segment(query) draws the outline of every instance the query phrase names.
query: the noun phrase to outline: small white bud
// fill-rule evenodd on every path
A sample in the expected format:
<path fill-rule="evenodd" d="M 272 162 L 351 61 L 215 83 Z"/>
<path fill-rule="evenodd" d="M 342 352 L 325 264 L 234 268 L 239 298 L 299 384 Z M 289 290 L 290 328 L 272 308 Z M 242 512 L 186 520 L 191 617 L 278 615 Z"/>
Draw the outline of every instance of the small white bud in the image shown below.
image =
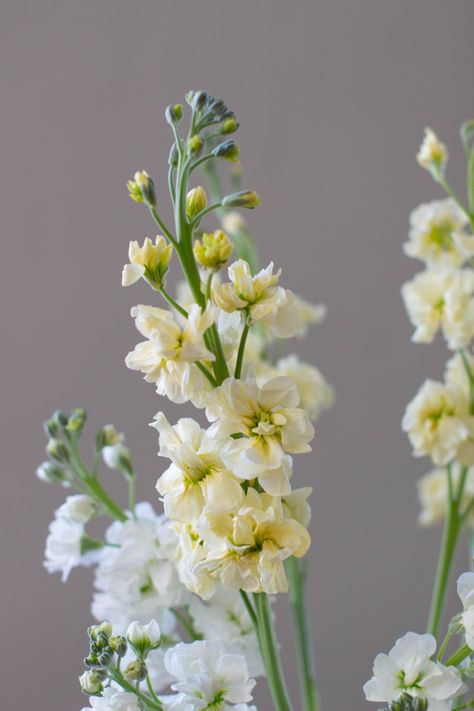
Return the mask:
<path fill-rule="evenodd" d="M 158 648 L 161 642 L 161 632 L 158 623 L 154 619 L 145 625 L 135 621 L 130 624 L 127 631 L 127 638 L 129 642 L 140 656 L 145 656 L 148 651 Z"/>

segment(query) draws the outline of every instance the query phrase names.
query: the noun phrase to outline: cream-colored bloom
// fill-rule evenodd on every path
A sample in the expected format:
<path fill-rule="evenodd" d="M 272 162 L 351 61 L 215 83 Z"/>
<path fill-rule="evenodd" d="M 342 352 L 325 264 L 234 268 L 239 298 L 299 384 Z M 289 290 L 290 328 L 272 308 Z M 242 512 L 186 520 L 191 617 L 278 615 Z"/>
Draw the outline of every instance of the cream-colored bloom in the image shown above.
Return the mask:
<path fill-rule="evenodd" d="M 420 389 L 415 397 L 408 405 L 402 421 L 402 428 L 407 433 L 413 448 L 415 456 L 430 456 L 435 464 L 444 465 L 461 455 L 463 447 L 471 444 L 474 434 L 474 418 L 466 413 L 464 403 L 456 396 L 456 392 L 442 384 L 428 379 Z"/>
<path fill-rule="evenodd" d="M 138 344 L 132 352 L 127 355 L 126 363 L 129 368 L 144 373 L 146 381 L 156 383 L 157 391 L 175 402 L 183 402 L 191 398 L 202 388 L 207 389 L 205 378 L 198 369 L 191 365 L 197 361 L 214 361 L 214 355 L 206 348 L 203 338 L 204 333 L 213 322 L 214 316 L 212 307 L 203 312 L 197 304 L 193 304 L 183 325 L 177 322 L 171 312 L 155 307 L 140 305 L 133 308 L 131 313 L 134 318 L 137 329 L 147 340 Z"/>
<path fill-rule="evenodd" d="M 405 252 L 408 256 L 420 259 L 430 266 L 453 267 L 460 267 L 469 256 L 469 242 L 463 243 L 464 238 L 469 239 L 463 231 L 468 223 L 468 219 L 466 215 L 450 197 L 418 206 L 410 215 L 410 224 L 409 239 L 403 246 Z"/>
<path fill-rule="evenodd" d="M 260 388 L 255 384 L 229 378 L 218 388 L 211 393 L 206 413 L 208 419 L 214 423 L 209 434 L 227 438 L 221 453 L 223 461 L 239 478 L 250 480 L 256 477 L 265 491 L 275 496 L 287 495 L 290 490 L 289 477 L 291 473 L 291 461 L 288 455 L 311 451 L 309 444 L 315 433 L 306 412 L 298 407 L 299 399 L 297 388 L 290 378 L 278 377 L 272 379 Z M 234 439 L 229 436 L 236 434 L 242 435 Z"/>
<path fill-rule="evenodd" d="M 245 219 L 239 212 L 235 211 L 230 211 L 225 213 L 222 219 L 222 223 L 224 230 L 232 235 L 240 232 L 246 227 L 246 223 Z"/>
<path fill-rule="evenodd" d="M 181 418 L 175 426 L 171 426 L 163 413 L 158 413 L 153 424 L 159 432 L 160 456 L 170 459 L 172 463 L 157 481 L 157 490 L 163 498 L 166 515 L 171 519 L 183 522 L 191 522 L 198 518 L 204 509 L 218 512 L 235 510 L 239 506 L 243 496 L 243 490 L 239 481 L 224 465 L 220 456 L 221 443 L 200 427 L 198 423 L 189 418 Z"/>
<path fill-rule="evenodd" d="M 196 259 L 201 266 L 207 269 L 215 270 L 219 269 L 225 265 L 231 257 L 233 250 L 233 245 L 228 236 L 223 230 L 216 230 L 212 233 L 203 233 L 202 237 L 202 241 L 198 239 L 195 240 L 193 249 Z"/>
<path fill-rule="evenodd" d="M 442 469 L 434 469 L 417 481 L 418 494 L 421 508 L 418 520 L 421 526 L 429 526 L 437 524 L 445 518 L 449 503 L 448 473 L 446 468 Z M 470 468 L 468 472 L 464 487 L 460 510 L 464 510 L 474 498 L 474 469 Z M 453 487 L 456 491 L 458 485 L 462 468 L 458 463 L 451 467 Z M 474 523 L 474 510 L 465 524 L 472 527 Z"/>
<path fill-rule="evenodd" d="M 443 169 L 448 159 L 448 152 L 446 146 L 439 140 L 437 136 L 431 128 L 427 127 L 426 126 L 424 139 L 417 155 L 417 160 L 420 166 L 435 174 Z"/>
<path fill-rule="evenodd" d="M 154 245 L 148 236 L 140 248 L 138 241 L 131 241 L 129 247 L 129 259 L 130 263 L 125 265 L 122 272 L 122 286 L 128 286 L 136 282 L 142 277 L 146 279 L 150 285 L 156 289 L 160 289 L 163 285 L 163 281 L 171 259 L 173 250 L 172 245 L 167 243 L 163 236 L 157 234 Z"/>
<path fill-rule="evenodd" d="M 230 282 L 214 285 L 212 292 L 214 302 L 222 309 L 227 312 L 241 311 L 246 313 L 250 324 L 264 322 L 278 336 L 282 338 L 293 337 L 297 331 L 299 323 L 295 323 L 295 310 L 293 303 L 294 294 L 278 286 L 281 269 L 273 275 L 273 262 L 253 277 L 248 263 L 240 259 L 230 265 L 228 271 Z"/>
<path fill-rule="evenodd" d="M 334 402 L 334 392 L 332 387 L 328 383 L 320 371 L 315 367 L 300 360 L 297 355 L 291 354 L 279 360 L 276 365 L 273 376 L 287 376 L 294 382 L 297 388 L 300 398 L 299 406 L 307 412 L 312 421 L 315 421 L 320 415 L 322 411 L 331 407 Z"/>
<path fill-rule="evenodd" d="M 406 283 L 402 288 L 402 296 L 410 319 L 415 328 L 412 340 L 421 343 L 427 343 L 432 342 L 438 330 L 441 329 L 450 349 L 454 350 L 466 347 L 474 335 L 474 270 L 468 269 L 446 269 L 444 270 L 427 270 L 416 275 L 412 281 Z"/>
<path fill-rule="evenodd" d="M 182 582 L 191 590 L 207 600 L 212 596 L 217 581 L 221 582 L 224 588 L 232 590 L 242 589 L 248 592 L 266 592 L 270 594 L 287 591 L 288 587 L 283 562 L 290 554 L 300 558 L 308 551 L 310 539 L 307 529 L 293 518 L 289 517 L 281 499 L 249 488 L 240 508 L 234 513 L 203 513 L 194 527 L 184 524 L 176 524 L 180 545 L 178 556 L 178 567 Z"/>

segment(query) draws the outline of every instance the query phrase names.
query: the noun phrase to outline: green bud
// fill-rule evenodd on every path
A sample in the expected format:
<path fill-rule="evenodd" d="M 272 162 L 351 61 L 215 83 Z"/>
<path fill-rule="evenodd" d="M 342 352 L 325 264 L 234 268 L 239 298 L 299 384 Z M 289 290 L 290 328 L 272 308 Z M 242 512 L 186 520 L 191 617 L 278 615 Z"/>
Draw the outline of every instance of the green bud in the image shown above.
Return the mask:
<path fill-rule="evenodd" d="M 178 151 L 175 143 L 173 143 L 170 149 L 170 151 L 168 161 L 169 166 L 177 167 L 178 163 L 179 156 L 178 155 Z"/>
<path fill-rule="evenodd" d="M 106 649 L 105 649 L 100 653 L 98 657 L 98 661 L 101 667 L 105 667 L 109 666 L 112 660 L 114 652 L 109 648 L 108 648 Z"/>
<path fill-rule="evenodd" d="M 108 641 L 112 633 L 112 627 L 111 623 L 107 621 L 104 621 L 98 625 L 92 625 L 88 628 L 87 633 L 91 641 L 98 642 L 103 639 L 107 645 Z"/>
<path fill-rule="evenodd" d="M 183 104 L 177 104 L 173 106 L 168 106 L 165 112 L 165 116 L 168 123 L 173 125 L 179 122 L 182 117 L 183 113 Z"/>
<path fill-rule="evenodd" d="M 104 676 L 99 670 L 93 669 L 92 670 L 84 672 L 79 679 L 80 684 L 83 692 L 88 695 L 98 695 L 102 692 L 103 688 L 103 684 Z"/>
<path fill-rule="evenodd" d="M 221 132 L 222 135 L 226 135 L 231 134 L 238 130 L 240 124 L 238 122 L 235 117 L 230 117 L 223 121 Z"/>
<path fill-rule="evenodd" d="M 222 116 L 228 111 L 227 107 L 225 103 L 222 99 L 215 99 L 209 104 L 209 109 L 217 116 Z"/>
<path fill-rule="evenodd" d="M 123 435 L 121 436 L 113 425 L 106 425 L 97 432 L 96 437 L 96 451 L 99 452 L 106 446 L 112 446 L 119 443 L 123 440 Z"/>
<path fill-rule="evenodd" d="M 54 463 L 49 461 L 45 461 L 36 469 L 36 476 L 42 481 L 46 483 L 60 483 L 66 485 L 70 482 L 70 477 L 65 469 Z"/>
<path fill-rule="evenodd" d="M 60 430 L 58 424 L 54 418 L 52 418 L 42 423 L 46 434 L 50 437 L 54 438 L 58 436 Z"/>
<path fill-rule="evenodd" d="M 46 449 L 48 455 L 54 459 L 61 463 L 68 463 L 70 459 L 68 450 L 65 444 L 61 440 L 53 438 L 49 440 Z"/>
<path fill-rule="evenodd" d="M 117 654 L 117 656 L 121 657 L 125 656 L 128 647 L 126 638 L 122 636 L 114 636 L 109 638 L 109 645 L 112 650 Z"/>
<path fill-rule="evenodd" d="M 144 680 L 146 677 L 148 672 L 147 667 L 144 661 L 139 659 L 137 659 L 128 664 L 123 673 L 124 678 L 129 682 L 140 681 Z"/>
<path fill-rule="evenodd" d="M 222 207 L 228 208 L 241 207 L 249 209 L 253 209 L 261 204 L 260 198 L 255 191 L 245 190 L 228 195 L 223 198 L 221 203 Z"/>
<path fill-rule="evenodd" d="M 190 220 L 192 219 L 207 206 L 207 196 L 205 191 L 202 186 L 198 186 L 188 192 L 186 199 L 186 209 L 187 215 Z"/>
<path fill-rule="evenodd" d="M 73 410 L 68 419 L 65 429 L 69 432 L 77 437 L 81 435 L 87 416 L 85 410 L 82 408 L 77 408 Z"/>
<path fill-rule="evenodd" d="M 91 653 L 86 657 L 84 659 L 84 665 L 87 667 L 94 667 L 99 666 L 99 662 L 98 659 L 97 654 L 93 653 Z"/>
<path fill-rule="evenodd" d="M 194 241 L 193 251 L 196 259 L 200 265 L 208 269 L 215 270 L 219 269 L 224 266 L 231 256 L 233 251 L 233 245 L 226 233 L 221 230 L 215 230 L 214 233 L 202 233 L 202 241 L 198 239 Z"/>
<path fill-rule="evenodd" d="M 197 91 L 195 92 L 189 92 L 188 96 L 189 96 L 191 100 L 187 99 L 191 106 L 195 111 L 201 111 L 204 107 L 208 99 L 207 93 L 203 91 Z"/>
<path fill-rule="evenodd" d="M 240 150 L 236 143 L 232 140 L 228 140 L 223 143 L 218 145 L 211 153 L 216 157 L 223 158 L 232 162 L 239 162 Z"/>
<path fill-rule="evenodd" d="M 203 145 L 203 139 L 198 135 L 193 135 L 188 142 L 188 150 L 191 156 L 197 156 L 201 152 Z"/>
<path fill-rule="evenodd" d="M 128 181 L 127 185 L 130 198 L 136 202 L 144 202 L 148 205 L 153 207 L 156 206 L 156 195 L 153 181 L 146 171 L 139 171 L 135 173 L 133 181 Z"/>

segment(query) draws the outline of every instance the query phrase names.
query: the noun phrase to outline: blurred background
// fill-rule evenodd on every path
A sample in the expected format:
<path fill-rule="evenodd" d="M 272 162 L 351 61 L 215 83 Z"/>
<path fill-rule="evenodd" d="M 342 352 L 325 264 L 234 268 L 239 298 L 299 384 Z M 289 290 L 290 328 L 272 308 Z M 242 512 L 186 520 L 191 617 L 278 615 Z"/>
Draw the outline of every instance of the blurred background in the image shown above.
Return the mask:
<path fill-rule="evenodd" d="M 223 97 L 239 117 L 245 185 L 259 191 L 264 205 L 247 217 L 265 264 L 271 259 L 284 268 L 284 285 L 328 307 L 328 318 L 300 345 L 302 357 L 316 363 L 336 389 L 336 407 L 320 419 L 313 454 L 297 461 L 297 481 L 314 485 L 310 594 L 319 683 L 324 709 L 367 709 L 360 687 L 371 674 L 372 659 L 408 629 L 424 629 L 441 530 L 418 530 L 415 482 L 429 463 L 413 459 L 399 423 L 405 407 L 426 376 L 441 377 L 446 353 L 442 342 L 428 348 L 410 344 L 411 329 L 401 303 L 398 289 L 420 266 L 402 255 L 410 210 L 420 202 L 443 196 L 414 160 L 424 126 L 431 125 L 449 146 L 451 183 L 462 190 L 464 177 L 458 130 L 462 120 L 473 117 L 473 2 L 349 0 L 166 1 L 84 0 L 0 0 L 0 36 L 2 277 L 0 283 L 2 351 L 1 444 L 3 475 L 1 493 L 1 672 L 3 707 L 59 711 L 87 706 L 76 681 L 86 649 L 85 627 L 90 623 L 91 572 L 75 569 L 67 586 L 43 570 L 42 561 L 47 525 L 65 493 L 37 482 L 33 472 L 42 460 L 45 440 L 40 423 L 57 408 L 86 407 L 90 416 L 90 431 L 110 421 L 126 433 L 140 472 L 139 496 L 155 501 L 157 437 L 147 424 L 164 405 L 172 418 L 179 414 L 122 362 L 139 337 L 128 314 L 131 306 L 151 298 L 145 287 L 123 290 L 119 280 L 129 241 L 156 233 L 144 209 L 128 200 L 124 182 L 139 168 L 154 175 L 160 200 L 166 189 L 165 173 L 171 134 L 162 114 L 167 104 L 182 101 L 187 89 L 203 89 Z M 288 676 L 296 688 L 295 655 L 285 603 L 280 603 L 280 627 Z M 258 697 L 260 711 L 271 710 L 262 681 Z M 104 481 L 120 496 L 113 473 L 104 472 Z M 456 563 L 459 571 L 469 564 L 465 549 Z"/>

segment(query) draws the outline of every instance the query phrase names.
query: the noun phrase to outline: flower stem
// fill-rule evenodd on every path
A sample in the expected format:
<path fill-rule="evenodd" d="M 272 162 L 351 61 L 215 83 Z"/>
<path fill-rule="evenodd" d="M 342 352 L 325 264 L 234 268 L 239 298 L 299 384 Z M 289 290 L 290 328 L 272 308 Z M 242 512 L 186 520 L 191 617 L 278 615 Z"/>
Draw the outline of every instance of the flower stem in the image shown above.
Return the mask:
<path fill-rule="evenodd" d="M 258 630 L 257 634 L 259 641 L 262 658 L 266 669 L 267 679 L 276 711 L 292 711 L 292 707 L 288 695 L 284 679 L 282 666 L 278 651 L 278 646 L 274 629 L 268 597 L 266 593 L 254 593 L 255 605 L 258 623 Z"/>
<path fill-rule="evenodd" d="M 313 672 L 313 666 L 312 649 L 310 639 L 310 628 L 307 613 L 305 588 L 306 574 L 300 561 L 292 555 L 286 562 L 286 569 L 289 582 L 289 596 L 293 619 L 299 659 L 299 667 L 301 688 L 305 711 L 318 711 L 319 705 L 318 695 Z"/>
<path fill-rule="evenodd" d="M 249 331 L 249 326 L 246 321 L 241 336 L 237 357 L 234 375 L 235 379 L 240 379 L 242 370 L 245 349 L 247 338 Z"/>
<path fill-rule="evenodd" d="M 465 659 L 472 654 L 472 650 L 465 644 L 456 651 L 446 662 L 446 666 L 457 666 Z"/>

